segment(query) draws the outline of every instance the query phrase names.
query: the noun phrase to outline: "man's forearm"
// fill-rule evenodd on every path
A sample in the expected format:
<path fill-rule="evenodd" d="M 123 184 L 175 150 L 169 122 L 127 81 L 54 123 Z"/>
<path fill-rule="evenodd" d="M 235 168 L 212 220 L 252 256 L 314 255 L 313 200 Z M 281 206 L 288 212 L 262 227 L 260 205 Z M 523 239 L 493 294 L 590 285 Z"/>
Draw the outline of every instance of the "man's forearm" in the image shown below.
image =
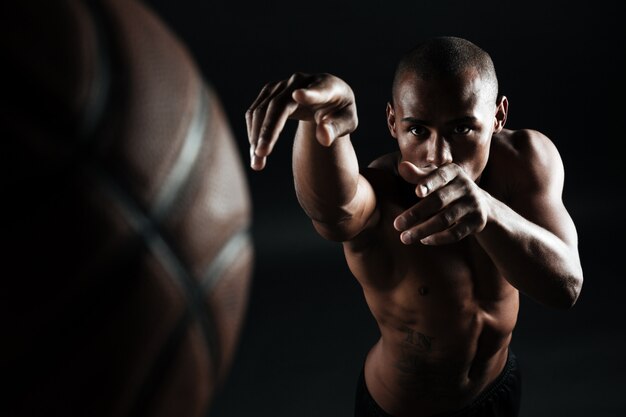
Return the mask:
<path fill-rule="evenodd" d="M 491 218 L 483 230 L 476 237 L 505 278 L 515 287 L 527 295 L 544 304 L 561 308 L 571 307 L 576 301 L 582 285 L 582 271 L 576 251 L 553 233 L 525 219 L 503 203 L 494 199 Z"/>
<path fill-rule="evenodd" d="M 357 192 L 359 180 L 359 172 L 358 161 L 348 135 L 338 138 L 328 147 L 323 146 L 315 139 L 316 123 L 300 121 L 295 138 L 293 153 L 293 169 L 296 193 L 300 204 L 311 219 L 321 223 L 336 223 L 352 215 L 350 204 Z"/>

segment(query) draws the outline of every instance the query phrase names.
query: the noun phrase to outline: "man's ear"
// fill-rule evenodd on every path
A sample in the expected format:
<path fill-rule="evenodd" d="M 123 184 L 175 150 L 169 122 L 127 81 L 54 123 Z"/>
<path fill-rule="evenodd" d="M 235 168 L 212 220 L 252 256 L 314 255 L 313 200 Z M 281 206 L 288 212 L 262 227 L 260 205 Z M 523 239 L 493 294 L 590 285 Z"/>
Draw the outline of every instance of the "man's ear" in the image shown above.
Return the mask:
<path fill-rule="evenodd" d="M 502 96 L 498 99 L 494 121 L 494 133 L 499 133 L 503 129 L 507 119 L 508 111 L 508 100 L 506 96 Z"/>
<path fill-rule="evenodd" d="M 395 112 L 391 103 L 389 101 L 387 104 L 386 110 L 387 122 L 388 128 L 392 136 L 392 137 L 397 138 L 396 127 L 395 116 Z"/>

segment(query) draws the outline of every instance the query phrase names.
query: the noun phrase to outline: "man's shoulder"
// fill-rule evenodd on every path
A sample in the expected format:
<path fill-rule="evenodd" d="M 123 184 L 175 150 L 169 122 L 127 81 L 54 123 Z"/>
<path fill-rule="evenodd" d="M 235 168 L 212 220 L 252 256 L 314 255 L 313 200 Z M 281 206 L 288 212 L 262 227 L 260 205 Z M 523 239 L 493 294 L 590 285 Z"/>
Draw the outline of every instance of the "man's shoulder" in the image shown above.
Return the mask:
<path fill-rule="evenodd" d="M 361 169 L 361 173 L 372 185 L 375 189 L 381 186 L 387 185 L 393 182 L 397 181 L 398 175 L 397 167 L 399 158 L 399 152 L 390 152 L 392 153 L 385 154 L 378 157 L 369 163 L 365 168 Z"/>
<path fill-rule="evenodd" d="M 380 156 L 373 160 L 367 167 L 368 170 L 377 170 L 386 172 L 390 174 L 397 174 L 397 167 L 400 156 L 399 151 L 394 151 Z"/>
<path fill-rule="evenodd" d="M 510 130 L 506 129 L 494 136 L 492 142 L 492 151 L 490 159 L 492 168 L 505 176 L 519 186 L 525 185 L 535 187 L 562 170 L 562 162 L 558 151 L 552 140 L 538 130 L 529 129 Z"/>
<path fill-rule="evenodd" d="M 403 180 L 398 173 L 398 165 L 401 158 L 400 152 L 396 151 L 381 156 L 372 161 L 361 173 L 370 184 L 376 195 L 378 208 L 385 211 L 384 207 L 408 207 L 410 201 L 415 200 L 415 186 Z"/>
<path fill-rule="evenodd" d="M 504 158 L 511 159 L 519 159 L 523 162 L 528 162 L 528 158 L 554 157 L 557 150 L 552 140 L 542 133 L 536 130 L 530 129 L 522 129 L 514 130 L 504 129 L 499 133 L 493 136 L 493 153 Z"/>

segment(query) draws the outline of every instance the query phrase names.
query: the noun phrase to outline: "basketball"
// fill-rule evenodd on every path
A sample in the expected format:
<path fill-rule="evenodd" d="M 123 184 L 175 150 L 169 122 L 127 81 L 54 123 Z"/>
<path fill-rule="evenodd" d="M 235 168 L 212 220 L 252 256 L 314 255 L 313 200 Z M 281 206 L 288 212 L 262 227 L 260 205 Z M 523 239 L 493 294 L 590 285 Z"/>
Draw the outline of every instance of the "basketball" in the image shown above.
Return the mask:
<path fill-rule="evenodd" d="M 6 89 L 2 95 L 2 188 L 4 196 L 2 206 L 1 355 L 1 376 L 4 388 L 0 416 L 205 416 L 233 361 L 245 316 L 253 266 L 254 250 L 250 236 L 251 201 L 238 147 L 215 89 L 203 76 L 185 46 L 150 9 L 136 1 L 122 0 L 93 1 L 56 0 L 7 2 L 2 7 L 2 46 Z"/>

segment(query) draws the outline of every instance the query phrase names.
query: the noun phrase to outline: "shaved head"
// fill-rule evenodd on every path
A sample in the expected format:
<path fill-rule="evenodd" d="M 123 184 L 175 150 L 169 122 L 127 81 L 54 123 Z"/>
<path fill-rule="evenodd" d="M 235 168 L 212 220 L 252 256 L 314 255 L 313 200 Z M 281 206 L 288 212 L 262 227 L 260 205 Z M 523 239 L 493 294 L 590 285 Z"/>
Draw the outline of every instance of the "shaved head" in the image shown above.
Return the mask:
<path fill-rule="evenodd" d="M 399 82 L 405 73 L 411 73 L 424 80 L 457 76 L 466 71 L 471 70 L 476 71 L 489 90 L 488 92 L 495 102 L 498 96 L 498 82 L 493 62 L 489 54 L 468 40 L 456 37 L 435 37 L 419 43 L 402 56 L 396 69 L 392 89 L 392 96 L 395 100 Z"/>

